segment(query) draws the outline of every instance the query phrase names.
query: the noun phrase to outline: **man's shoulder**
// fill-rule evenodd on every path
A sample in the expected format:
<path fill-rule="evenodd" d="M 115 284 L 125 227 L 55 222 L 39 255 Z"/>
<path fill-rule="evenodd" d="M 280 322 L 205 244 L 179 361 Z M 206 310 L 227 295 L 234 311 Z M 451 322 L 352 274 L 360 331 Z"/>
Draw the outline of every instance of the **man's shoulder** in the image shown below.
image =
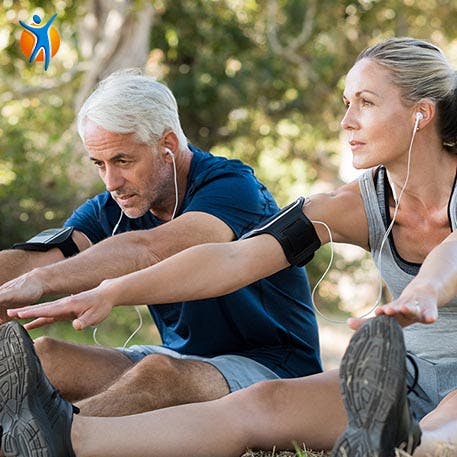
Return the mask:
<path fill-rule="evenodd" d="M 194 175 L 205 174 L 211 173 L 216 174 L 235 173 L 246 174 L 254 176 L 254 173 L 252 168 L 238 159 L 232 159 L 225 157 L 216 155 L 210 152 L 201 150 L 191 145 L 188 146 L 194 155 L 193 160 L 193 167 Z"/>
<path fill-rule="evenodd" d="M 222 185 L 227 185 L 232 187 L 251 185 L 257 187 L 263 185 L 256 177 L 252 168 L 241 161 L 237 159 L 231 159 L 224 157 L 215 155 L 209 152 L 204 152 L 192 146 L 192 150 L 194 154 L 192 166 L 188 177 L 189 181 L 189 189 L 191 193 L 199 190 L 206 185 L 210 183 L 218 182 Z"/>

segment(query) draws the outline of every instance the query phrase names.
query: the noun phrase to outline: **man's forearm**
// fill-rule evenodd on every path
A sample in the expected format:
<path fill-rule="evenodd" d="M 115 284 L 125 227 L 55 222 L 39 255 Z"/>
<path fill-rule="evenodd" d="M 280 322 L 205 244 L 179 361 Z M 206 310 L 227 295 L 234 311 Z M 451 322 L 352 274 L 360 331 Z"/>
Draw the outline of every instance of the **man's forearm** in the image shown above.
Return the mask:
<path fill-rule="evenodd" d="M 142 232 L 132 232 L 119 235 L 114 238 L 109 238 L 95 245 L 76 256 L 48 266 L 34 270 L 31 274 L 38 278 L 42 282 L 45 296 L 59 294 L 73 294 L 96 287 L 105 279 L 118 277 L 157 263 L 160 259 L 152 251 L 147 242 L 147 236 Z"/>
<path fill-rule="evenodd" d="M 59 249 L 53 249 L 52 251 L 44 252 L 37 252 L 18 250 L 6 250 L 0 252 L 0 285 L 10 280 L 18 277 L 36 268 L 41 267 L 56 262 L 64 258 Z"/>

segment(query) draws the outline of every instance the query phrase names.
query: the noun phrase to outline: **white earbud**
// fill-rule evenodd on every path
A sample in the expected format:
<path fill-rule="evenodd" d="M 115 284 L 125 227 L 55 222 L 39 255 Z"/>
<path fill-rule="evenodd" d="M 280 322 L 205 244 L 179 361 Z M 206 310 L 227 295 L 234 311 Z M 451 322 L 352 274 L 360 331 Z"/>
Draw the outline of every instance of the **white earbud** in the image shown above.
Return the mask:
<path fill-rule="evenodd" d="M 420 112 L 416 112 L 416 120 L 419 121 L 424 119 L 424 117 L 422 113 Z"/>
<path fill-rule="evenodd" d="M 167 147 L 165 147 L 165 150 L 167 154 L 169 154 L 173 159 L 174 157 L 174 153 Z"/>

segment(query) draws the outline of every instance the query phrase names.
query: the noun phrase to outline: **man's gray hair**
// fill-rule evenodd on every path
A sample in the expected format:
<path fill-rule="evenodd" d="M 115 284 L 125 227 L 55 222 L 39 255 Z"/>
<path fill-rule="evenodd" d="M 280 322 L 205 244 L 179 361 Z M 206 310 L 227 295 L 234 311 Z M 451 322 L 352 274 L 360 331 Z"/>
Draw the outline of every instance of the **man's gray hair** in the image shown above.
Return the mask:
<path fill-rule="evenodd" d="M 176 134 L 181 150 L 187 146 L 187 139 L 181 127 L 177 104 L 174 96 L 168 88 L 151 77 L 143 75 L 139 70 L 129 69 L 116 72 L 100 82 L 96 89 L 87 99 L 78 113 L 78 132 L 84 143 L 85 120 L 90 120 L 102 128 L 110 132 L 123 134 L 134 133 L 139 141 L 143 143 L 156 145 L 164 133 L 171 131 Z"/>

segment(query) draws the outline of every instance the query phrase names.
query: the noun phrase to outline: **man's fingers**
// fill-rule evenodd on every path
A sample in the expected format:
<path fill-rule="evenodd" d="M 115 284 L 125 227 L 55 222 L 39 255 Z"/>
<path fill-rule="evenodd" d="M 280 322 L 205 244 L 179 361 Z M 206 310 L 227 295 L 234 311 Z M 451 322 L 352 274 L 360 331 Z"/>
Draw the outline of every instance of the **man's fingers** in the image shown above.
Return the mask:
<path fill-rule="evenodd" d="M 103 316 L 100 310 L 96 308 L 90 308 L 90 307 L 80 314 L 77 318 L 73 320 L 73 327 L 77 330 L 82 330 L 90 326 L 99 324 L 101 322 L 107 317 Z"/>
<path fill-rule="evenodd" d="M 88 326 L 83 319 L 79 318 L 78 319 L 74 319 L 72 322 L 72 325 L 75 330 L 80 331 L 84 329 Z"/>
<path fill-rule="evenodd" d="M 24 325 L 25 330 L 30 330 L 42 327 L 42 326 L 51 324 L 56 322 L 56 320 L 52 318 L 38 318 Z"/>
<path fill-rule="evenodd" d="M 31 318 L 48 317 L 52 318 L 67 314 L 69 311 L 68 306 L 65 302 L 59 301 L 54 302 L 49 302 L 41 304 L 29 306 L 8 310 L 8 314 L 12 317 L 16 316 L 20 318 Z"/>

